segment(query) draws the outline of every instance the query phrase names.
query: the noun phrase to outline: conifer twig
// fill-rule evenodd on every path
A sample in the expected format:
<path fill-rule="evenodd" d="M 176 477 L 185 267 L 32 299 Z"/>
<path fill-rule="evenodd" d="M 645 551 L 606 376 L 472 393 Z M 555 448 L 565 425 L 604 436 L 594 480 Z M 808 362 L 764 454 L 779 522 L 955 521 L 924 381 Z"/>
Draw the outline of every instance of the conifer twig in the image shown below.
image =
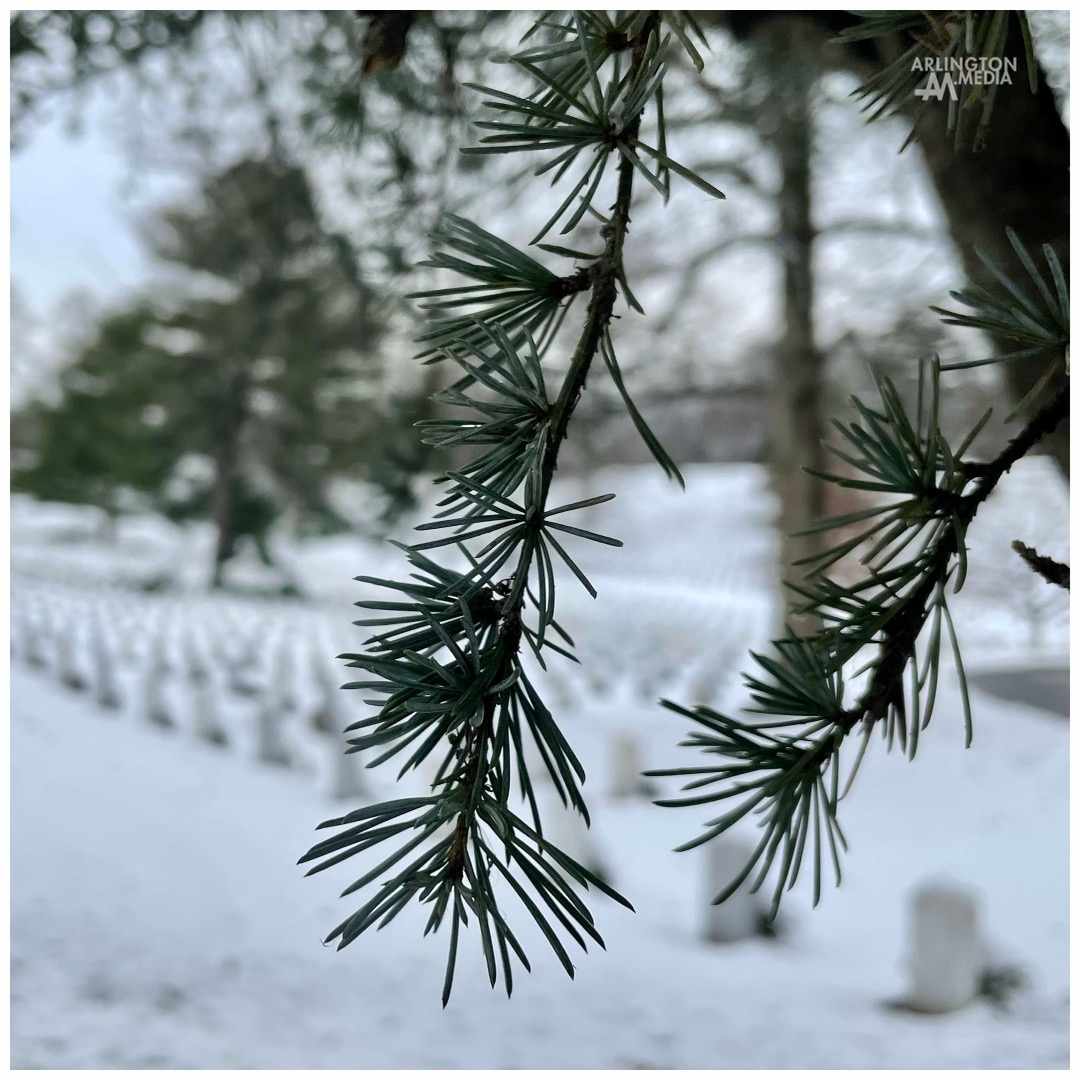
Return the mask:
<path fill-rule="evenodd" d="M 1070 591 L 1070 566 L 1050 558 L 1041 555 L 1034 549 L 1017 539 L 1012 542 L 1011 547 L 1018 554 L 1031 569 L 1049 583 Z"/>
<path fill-rule="evenodd" d="M 533 511 L 536 528 L 540 527 L 557 464 L 558 454 L 605 332 L 610 323 L 618 290 L 618 279 L 621 272 L 623 246 L 629 225 L 634 168 L 626 157 L 619 163 L 617 195 L 610 219 L 601 231 L 606 243 L 602 253 L 589 267 L 589 300 L 585 323 L 559 394 L 551 410 L 537 502 L 526 511 Z M 500 630 L 506 646 L 496 682 L 510 678 L 519 653 L 526 589 L 536 548 L 525 544 L 510 580 L 510 589 L 502 604 Z M 464 749 L 470 760 L 468 785 L 473 786 L 480 782 L 479 773 L 487 759 L 486 748 L 494 734 L 495 699 L 487 699 L 482 725 L 465 735 L 470 741 Z M 456 824 L 455 843 L 450 856 L 451 879 L 462 880 L 466 840 L 475 823 L 476 809 L 468 806 L 463 809 Z M 631 77 L 640 65 L 646 41 L 656 26 L 655 15 L 648 20 L 632 44 L 633 54 Z M 635 140 L 642 119 L 639 112 L 629 126 L 627 140 Z"/>
<path fill-rule="evenodd" d="M 447 485 L 437 513 L 416 530 L 436 538 L 402 546 L 413 569 L 407 580 L 357 579 L 390 591 L 390 598 L 358 602 L 373 615 L 359 624 L 375 628 L 363 651 L 342 656 L 367 676 L 343 688 L 374 690 L 377 713 L 349 726 L 351 751 L 376 751 L 370 766 L 404 755 L 399 778 L 435 754 L 430 794 L 370 805 L 319 826 L 343 830 L 314 846 L 300 861 L 320 860 L 312 874 L 394 838 L 405 843 L 347 888 L 346 894 L 378 885 L 372 897 L 328 935 L 342 948 L 370 928 L 384 926 L 413 900 L 430 906 L 427 932 L 451 921 L 442 1003 L 450 994 L 462 927 L 476 920 L 490 982 L 512 990 L 512 958 L 528 970 L 530 962 L 500 908 L 507 888 L 536 924 L 568 974 L 575 973 L 562 934 L 581 947 L 603 941 L 576 887 L 594 888 L 630 908 L 628 901 L 544 837 L 528 753 L 530 742 L 559 798 L 588 823 L 583 768 L 538 691 L 525 660 L 526 649 L 543 669 L 552 651 L 572 660 L 573 642 L 555 619 L 555 565 L 563 564 L 594 597 L 597 592 L 562 543 L 566 535 L 614 546 L 621 542 L 566 522 L 564 515 L 614 498 L 604 494 L 554 507 L 547 506 L 561 448 L 593 364 L 600 355 L 640 435 L 670 477 L 679 473 L 627 394 L 609 332 L 618 296 L 638 312 L 622 263 L 636 174 L 665 196 L 673 174 L 720 198 L 723 194 L 668 156 L 661 101 L 669 29 L 697 63 L 696 22 L 685 12 L 575 12 L 546 14 L 537 24 L 545 39 L 508 58 L 534 85 L 525 97 L 485 87 L 484 136 L 465 153 L 558 152 L 536 171 L 584 169 L 531 245 L 586 265 L 559 277 L 538 259 L 464 218 L 448 214 L 432 237 L 436 248 L 426 266 L 455 275 L 459 283 L 414 294 L 432 317 L 420 341 L 426 362 L 452 362 L 463 374 L 435 398 L 466 415 L 420 422 L 426 444 L 477 449 L 474 457 L 435 481 Z M 549 398 L 543 358 L 579 294 L 587 297 L 580 335 L 554 401 Z M 541 241 L 556 226 L 569 233 L 588 213 L 602 222 L 597 255 Z M 611 163 L 615 177 L 614 203 L 605 214 L 592 204 Z M 656 149 L 640 140 L 642 115 L 655 104 Z M 453 546 L 457 565 L 440 565 L 427 552 Z M 532 820 L 514 811 L 514 780 Z"/>
<path fill-rule="evenodd" d="M 837 819 L 837 805 L 852 783 L 872 732 L 881 728 L 890 746 L 894 740 L 912 757 L 934 709 L 942 640 L 950 638 L 962 695 L 967 744 L 972 738 L 971 706 L 945 587 L 955 575 L 954 589 L 961 587 L 966 571 L 966 532 L 977 512 L 1008 470 L 1069 415 L 1068 389 L 1058 392 L 990 462 L 971 464 L 962 457 L 989 416 L 984 416 L 954 452 L 937 427 L 940 366 L 934 359 L 928 385 L 921 369 L 917 418 L 909 419 L 891 382 L 878 379 L 885 410 L 878 413 L 855 400 L 862 424 L 838 425 L 851 447 L 833 451 L 857 471 L 856 477 L 820 474 L 838 485 L 888 493 L 897 500 L 821 522 L 814 529 L 824 531 L 870 521 L 863 532 L 814 557 L 808 582 L 796 588 L 808 599 L 803 608 L 822 617 L 823 628 L 805 638 L 790 636 L 773 642 L 774 656 L 752 654 L 765 674 L 744 676 L 757 712 L 770 717 L 764 723 L 725 715 L 701 705 L 692 710 L 665 700 L 664 705 L 702 725 L 685 743 L 724 759 L 719 764 L 650 771 L 647 775 L 692 777 L 683 790 L 711 788 L 708 792 L 660 800 L 660 805 L 683 806 L 742 799 L 731 809 L 706 824 L 706 831 L 679 849 L 685 850 L 712 839 L 752 813 L 761 815 L 763 837 L 744 869 L 714 902 L 721 902 L 752 874 L 758 889 L 777 860 L 781 868 L 773 894 L 773 911 L 797 877 L 805 850 L 812 852 L 815 904 L 820 897 L 823 855 L 828 850 L 838 884 L 841 850 L 847 847 Z M 868 546 L 866 579 L 852 586 L 829 581 L 823 570 L 860 546 Z M 864 649 L 873 650 L 868 684 L 852 705 L 844 705 L 844 666 Z M 860 727 L 861 744 L 843 785 L 840 776 L 840 746 Z"/>

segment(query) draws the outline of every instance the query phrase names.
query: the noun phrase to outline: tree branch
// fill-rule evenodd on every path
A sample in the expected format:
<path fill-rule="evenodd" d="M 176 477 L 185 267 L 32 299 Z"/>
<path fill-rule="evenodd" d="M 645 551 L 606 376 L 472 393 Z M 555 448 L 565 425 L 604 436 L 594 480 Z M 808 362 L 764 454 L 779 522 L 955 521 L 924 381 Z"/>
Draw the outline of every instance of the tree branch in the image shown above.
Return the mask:
<path fill-rule="evenodd" d="M 603 337 L 612 318 L 622 267 L 623 245 L 629 227 L 634 168 L 628 157 L 623 156 L 619 164 L 617 194 L 610 219 L 601 231 L 606 243 L 601 255 L 587 268 L 590 295 L 585 324 L 550 416 L 539 489 L 534 503 L 526 508 L 535 530 L 542 528 L 546 503 L 557 466 L 558 454 Z M 522 618 L 528 580 L 536 550 L 535 543 L 523 543 L 518 563 L 510 579 L 510 588 L 501 607 L 500 635 L 503 645 L 501 664 L 493 682 L 499 684 L 512 675 L 520 647 L 523 625 Z M 475 793 L 482 788 L 480 772 L 487 766 L 487 747 L 494 734 L 495 702 L 488 698 L 480 725 L 468 733 L 470 744 L 466 751 L 470 760 L 463 787 Z M 630 80 L 641 66 L 649 36 L 656 31 L 658 16 L 650 16 L 633 42 Z M 470 799 L 457 819 L 456 836 L 467 837 L 474 827 L 477 811 L 476 799 Z M 460 881 L 465 869 L 465 844 L 454 844 L 449 868 L 451 880 Z M 627 126 L 620 138 L 632 147 L 640 130 L 641 112 Z"/>
<path fill-rule="evenodd" d="M 869 686 L 854 706 L 844 711 L 840 719 L 841 728 L 847 735 L 860 721 L 873 724 L 885 716 L 890 706 L 902 698 L 904 673 L 928 614 L 927 605 L 930 598 L 945 580 L 952 560 L 958 554 L 959 530 L 949 531 L 935 549 L 922 584 L 908 594 L 890 617 L 884 628 L 882 650 Z M 974 490 L 963 496 L 956 510 L 956 515 L 964 529 L 973 520 L 979 507 L 992 492 L 1006 472 L 1066 418 L 1069 412 L 1069 394 L 1067 388 L 1055 396 L 993 460 L 980 468 Z"/>
<path fill-rule="evenodd" d="M 1026 564 L 1037 574 L 1049 583 L 1060 587 L 1066 590 L 1070 590 L 1070 567 L 1051 558 L 1039 555 L 1034 549 L 1026 545 L 1019 540 L 1014 540 L 1011 545 L 1012 549 L 1019 554 Z"/>

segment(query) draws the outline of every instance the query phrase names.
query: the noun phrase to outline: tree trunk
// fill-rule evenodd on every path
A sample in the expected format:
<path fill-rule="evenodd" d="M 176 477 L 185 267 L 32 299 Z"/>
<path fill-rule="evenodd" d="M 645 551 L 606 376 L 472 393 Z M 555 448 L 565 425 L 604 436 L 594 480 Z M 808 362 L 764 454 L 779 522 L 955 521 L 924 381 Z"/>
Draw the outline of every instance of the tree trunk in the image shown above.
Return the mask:
<path fill-rule="evenodd" d="M 217 589 L 223 585 L 225 564 L 234 556 L 239 535 L 236 518 L 236 501 L 239 488 L 242 452 L 248 420 L 247 402 L 249 394 L 248 376 L 249 364 L 237 365 L 225 375 L 215 425 L 214 481 L 211 496 L 210 515 L 217 532 L 211 586 Z M 261 325 L 253 334 L 256 343 L 246 354 L 254 359 L 260 355 L 260 335 L 266 332 Z"/>
<path fill-rule="evenodd" d="M 812 190 L 813 123 L 811 97 L 819 68 L 800 46 L 795 33 L 782 33 L 779 28 L 766 62 L 772 74 L 771 100 L 763 116 L 782 176 L 778 196 L 778 243 L 783 261 L 783 336 L 777 347 L 771 385 L 769 455 L 773 484 L 780 499 L 781 580 L 798 584 L 805 576 L 805 569 L 795 563 L 820 551 L 819 535 L 794 535 L 824 516 L 825 482 L 805 471 L 809 468 L 823 469 L 822 384 L 825 360 L 815 344 L 813 308 L 814 296 Z M 801 636 L 815 631 L 818 619 L 792 610 L 804 599 L 785 585 L 784 623 Z"/>
<path fill-rule="evenodd" d="M 1005 56 L 1019 58 L 1019 69 L 1010 85 L 999 87 L 986 147 L 976 154 L 971 148 L 971 130 L 959 145 L 946 130 L 947 102 L 935 102 L 917 127 L 917 139 L 965 271 L 971 283 L 993 288 L 997 283 L 974 250 L 979 247 L 1028 293 L 1034 291 L 1030 278 L 1008 240 L 1005 228 L 1012 228 L 1047 275 L 1040 245 L 1046 243 L 1053 247 L 1069 279 L 1069 135 L 1062 122 L 1053 94 L 1040 71 L 1038 93 L 1031 94 L 1023 64 L 1024 48 L 1017 20 L 1012 18 Z M 1004 375 L 1016 402 L 1023 398 L 1045 372 L 1052 357 L 1039 354 L 1031 359 L 1005 362 Z M 1067 419 L 1040 443 L 1040 450 L 1052 455 L 1067 480 L 1069 476 L 1069 424 Z M 1035 411 L 1068 380 L 1063 371 L 1029 412 Z M 1003 352 L 1017 347 L 1013 341 L 994 339 L 995 348 Z"/>
<path fill-rule="evenodd" d="M 929 107 L 916 129 L 916 139 L 946 217 L 948 228 L 970 282 L 985 285 L 991 277 L 973 250 L 977 244 L 1020 284 L 1028 278 L 1007 240 L 1006 227 L 1014 229 L 1030 251 L 1049 242 L 1069 273 L 1069 136 L 1043 72 L 1038 72 L 1038 92 L 1033 95 L 1028 86 L 1024 50 L 1016 19 L 1011 19 L 1005 55 L 1017 58 L 1020 67 L 1011 84 L 999 87 L 985 150 L 972 152 L 970 139 L 958 146 L 945 129 L 947 102 L 928 102 Z M 881 70 L 912 43 L 905 36 L 852 43 L 843 47 L 829 44 L 831 38 L 858 20 L 842 11 L 779 12 L 749 11 L 701 13 L 711 25 L 726 27 L 738 41 L 747 41 L 781 21 L 797 20 L 802 27 L 804 48 L 814 47 L 822 64 L 850 71 L 864 81 Z M 1037 356 L 1006 363 L 1005 377 L 1017 400 L 1046 372 L 1046 358 Z M 1065 421 L 1040 446 L 1052 456 L 1067 479 L 1069 475 L 1069 425 Z M 994 346 L 1001 351 L 1016 347 L 1010 342 L 995 339 Z M 1029 416 L 1039 407 L 1038 401 L 1028 410 Z M 912 114 L 921 102 L 912 99 Z"/>
<path fill-rule="evenodd" d="M 238 537 L 235 518 L 235 501 L 239 477 L 241 431 L 242 420 L 231 427 L 215 459 L 215 474 L 210 507 L 211 519 L 216 529 L 216 539 L 211 587 L 218 588 L 223 585 L 225 563 L 234 556 Z"/>
<path fill-rule="evenodd" d="M 211 516 L 217 533 L 213 565 L 212 586 L 217 588 L 222 586 L 225 563 L 234 555 L 237 538 L 234 521 L 233 506 L 236 475 L 235 460 L 222 457 L 217 460 L 211 507 Z"/>

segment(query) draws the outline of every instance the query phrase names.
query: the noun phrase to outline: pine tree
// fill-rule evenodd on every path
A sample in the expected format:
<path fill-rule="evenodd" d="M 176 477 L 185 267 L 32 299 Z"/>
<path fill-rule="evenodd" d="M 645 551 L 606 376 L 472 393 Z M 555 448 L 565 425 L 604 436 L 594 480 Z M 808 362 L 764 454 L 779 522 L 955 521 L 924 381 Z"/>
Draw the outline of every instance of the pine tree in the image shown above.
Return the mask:
<path fill-rule="evenodd" d="M 20 410 L 20 431 L 13 431 L 13 442 L 24 451 L 21 462 L 12 468 L 12 488 L 45 499 L 97 506 L 112 517 L 132 507 L 139 497 L 149 500 L 167 482 L 173 458 L 169 437 L 160 426 L 146 422 L 159 397 L 161 382 L 167 375 L 170 355 L 150 338 L 157 319 L 151 306 L 140 301 L 104 316 L 73 362 L 60 376 L 60 401 L 53 404 L 33 400 Z"/>
<path fill-rule="evenodd" d="M 12 477 L 15 488 L 45 498 L 91 503 L 115 514 L 140 504 L 158 507 L 174 520 L 211 519 L 218 530 L 212 578 L 218 585 L 241 537 L 250 537 L 264 561 L 270 562 L 267 532 L 286 508 L 313 526 L 343 524 L 326 495 L 329 478 L 342 475 L 369 477 L 386 488 L 399 507 L 406 501 L 417 456 L 392 455 L 409 397 L 387 401 L 378 351 L 386 326 L 386 301 L 360 278 L 352 245 L 324 226 L 304 171 L 277 161 L 245 160 L 206 180 L 199 202 L 171 208 L 147 227 L 159 256 L 184 274 L 179 283 L 106 314 L 71 366 L 61 374 L 61 402 L 29 407 L 34 454 Z M 185 464 L 194 456 L 210 466 L 206 478 L 178 485 Z"/>
<path fill-rule="evenodd" d="M 178 350 L 169 413 L 213 463 L 209 510 L 218 532 L 213 582 L 220 585 L 225 564 L 234 554 L 238 537 L 237 513 L 246 491 L 268 479 L 307 511 L 324 510 L 325 438 L 336 422 L 331 410 L 348 410 L 349 384 L 363 379 L 383 327 L 375 298 L 359 279 L 348 244 L 323 227 L 304 171 L 273 159 L 241 161 L 206 182 L 200 205 L 179 207 L 162 214 L 151 236 L 158 256 L 216 283 L 218 295 L 187 297 L 163 325 L 186 336 L 189 344 Z"/>

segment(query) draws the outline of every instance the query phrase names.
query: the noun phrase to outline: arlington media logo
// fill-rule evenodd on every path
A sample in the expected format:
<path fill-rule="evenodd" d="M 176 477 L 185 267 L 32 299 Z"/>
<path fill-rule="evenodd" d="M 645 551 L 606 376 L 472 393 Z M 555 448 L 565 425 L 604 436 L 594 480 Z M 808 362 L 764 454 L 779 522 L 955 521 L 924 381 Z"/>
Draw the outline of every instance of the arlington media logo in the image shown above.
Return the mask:
<path fill-rule="evenodd" d="M 1017 70 L 1016 58 L 990 57 L 916 57 L 912 63 L 912 70 L 927 73 L 927 82 L 914 90 L 915 96 L 920 98 L 924 103 L 931 98 L 940 101 L 947 95 L 952 102 L 958 100 L 957 85 L 1012 85 L 1012 76 Z"/>

